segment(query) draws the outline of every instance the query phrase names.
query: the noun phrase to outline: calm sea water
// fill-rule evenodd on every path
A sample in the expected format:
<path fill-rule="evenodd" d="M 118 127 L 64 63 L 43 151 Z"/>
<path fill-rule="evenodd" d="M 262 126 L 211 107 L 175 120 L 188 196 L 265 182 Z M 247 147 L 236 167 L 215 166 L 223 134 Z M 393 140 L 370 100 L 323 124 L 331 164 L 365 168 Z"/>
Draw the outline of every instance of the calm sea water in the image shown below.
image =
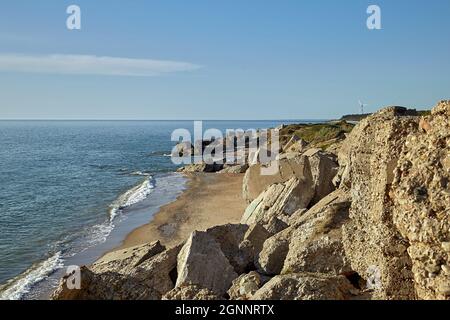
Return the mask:
<path fill-rule="evenodd" d="M 168 156 L 174 144 L 170 139 L 172 131 L 177 128 L 193 129 L 193 122 L 185 121 L 0 121 L 0 299 L 31 299 L 42 298 L 53 289 L 63 271 L 65 265 L 91 263 L 103 253 L 118 245 L 126 234 L 138 226 L 148 222 L 161 205 L 173 201 L 184 188 L 184 177 L 174 173 L 176 167 Z M 204 128 L 230 129 L 269 128 L 288 121 L 210 121 L 203 124 Z"/>

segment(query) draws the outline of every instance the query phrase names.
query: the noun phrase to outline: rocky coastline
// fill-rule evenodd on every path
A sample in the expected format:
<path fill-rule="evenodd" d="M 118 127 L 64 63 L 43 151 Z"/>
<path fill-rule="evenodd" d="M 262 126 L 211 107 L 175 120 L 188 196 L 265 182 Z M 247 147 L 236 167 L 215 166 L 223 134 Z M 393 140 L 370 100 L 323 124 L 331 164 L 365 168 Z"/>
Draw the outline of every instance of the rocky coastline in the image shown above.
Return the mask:
<path fill-rule="evenodd" d="M 280 128 L 282 154 L 274 161 L 280 170 L 275 175 L 261 176 L 261 163 L 227 166 L 199 164 L 183 168 L 181 172 L 243 175 L 242 195 L 248 206 L 241 214 L 241 223 L 221 225 L 193 232 L 178 244 L 168 246 L 156 241 L 112 252 L 92 265 L 81 267 L 81 289 L 71 291 L 67 285 L 70 275 L 63 278 L 52 298 L 58 300 L 130 300 L 134 299 L 169 300 L 360 300 L 364 299 L 385 300 L 450 299 L 450 101 L 440 101 L 427 116 L 403 107 L 387 107 L 361 120 L 355 127 L 345 122 L 321 126 L 293 125 Z"/>

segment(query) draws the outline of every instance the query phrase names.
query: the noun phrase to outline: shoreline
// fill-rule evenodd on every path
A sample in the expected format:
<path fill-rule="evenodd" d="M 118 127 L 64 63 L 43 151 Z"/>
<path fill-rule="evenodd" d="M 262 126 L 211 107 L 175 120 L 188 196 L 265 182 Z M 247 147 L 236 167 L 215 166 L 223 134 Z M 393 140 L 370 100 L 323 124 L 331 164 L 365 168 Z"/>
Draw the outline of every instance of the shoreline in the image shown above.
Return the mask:
<path fill-rule="evenodd" d="M 159 208 L 150 221 L 127 234 L 120 245 L 105 253 L 97 261 L 101 260 L 103 256 L 108 253 L 159 240 L 161 244 L 170 247 L 176 246 L 187 238 L 191 232 L 198 230 L 205 230 L 214 226 L 230 223 L 239 223 L 247 204 L 242 196 L 242 183 L 244 174 L 224 174 L 196 173 L 184 175 L 187 180 L 185 189 L 174 201 Z"/>

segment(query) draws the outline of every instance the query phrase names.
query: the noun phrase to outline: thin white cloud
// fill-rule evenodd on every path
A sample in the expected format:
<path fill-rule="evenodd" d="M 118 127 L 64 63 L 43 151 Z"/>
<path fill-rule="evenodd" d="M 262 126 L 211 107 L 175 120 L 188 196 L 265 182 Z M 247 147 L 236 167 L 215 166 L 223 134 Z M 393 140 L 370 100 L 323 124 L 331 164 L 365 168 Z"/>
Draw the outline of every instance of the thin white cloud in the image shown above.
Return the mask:
<path fill-rule="evenodd" d="M 124 58 L 86 55 L 62 55 L 58 54 L 52 55 L 31 55 L 9 54 L 0 54 L 0 71 L 12 72 L 35 73 L 58 74 L 81 75 L 96 75 L 119 76 L 155 76 L 170 73 L 192 71 L 199 69 L 201 66 L 185 62 L 161 60 Z"/>

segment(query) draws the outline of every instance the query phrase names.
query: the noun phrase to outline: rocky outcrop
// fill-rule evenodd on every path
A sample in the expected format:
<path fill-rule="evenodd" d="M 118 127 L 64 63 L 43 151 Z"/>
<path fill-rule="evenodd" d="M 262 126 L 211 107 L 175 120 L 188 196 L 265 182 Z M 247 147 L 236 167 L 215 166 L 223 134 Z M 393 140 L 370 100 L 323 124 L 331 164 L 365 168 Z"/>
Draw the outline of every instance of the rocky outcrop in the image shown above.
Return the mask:
<path fill-rule="evenodd" d="M 308 142 L 304 140 L 300 137 L 294 134 L 290 140 L 282 147 L 284 153 L 295 153 L 299 154 L 303 152 L 307 149 L 308 145 Z"/>
<path fill-rule="evenodd" d="M 352 285 L 346 277 L 321 274 L 300 273 L 300 274 L 279 275 L 273 278 L 260 289 L 252 296 L 252 300 L 345 300 L 350 299 L 359 293 Z"/>
<path fill-rule="evenodd" d="M 402 236 L 409 244 L 407 252 L 412 262 L 412 273 L 414 277 L 414 285 L 418 298 L 425 299 L 450 299 L 450 135 L 450 101 L 443 101 L 432 110 L 432 114 L 421 119 L 418 130 L 416 130 L 406 138 L 403 150 L 399 155 L 398 163 L 389 197 L 391 198 L 392 206 L 393 221 Z M 404 244 L 401 251 L 405 250 Z"/>
<path fill-rule="evenodd" d="M 260 288 L 267 279 L 256 272 L 254 271 L 247 274 L 243 274 L 233 281 L 232 285 L 228 292 L 230 299 L 235 300 L 247 300 L 251 299 Z"/>
<path fill-rule="evenodd" d="M 371 270 L 377 270 L 381 278 L 375 297 L 383 299 L 411 299 L 416 297 L 414 287 L 411 270 L 411 260 L 406 251 L 405 241 L 394 225 L 392 208 L 393 203 L 389 195 L 394 178 L 394 171 L 398 163 L 400 154 L 408 135 L 417 132 L 419 119 L 414 116 L 414 112 L 404 108 L 389 107 L 365 119 L 352 131 L 339 155 L 339 162 L 344 168 L 341 172 L 341 187 L 349 187 L 352 197 L 352 204 L 350 210 L 350 221 L 343 226 L 343 234 L 345 251 L 353 269 L 364 278 L 369 279 Z"/>
<path fill-rule="evenodd" d="M 262 192 L 272 185 L 277 184 L 281 184 L 295 178 L 305 186 L 305 190 L 310 186 L 312 186 L 312 178 L 311 171 L 307 157 L 298 156 L 292 159 L 274 160 L 269 165 L 257 164 L 250 166 L 245 175 L 243 183 L 243 197 L 250 203 L 254 200 L 259 197 Z M 267 174 L 264 173 L 264 168 L 269 166 L 276 170 Z"/>
<path fill-rule="evenodd" d="M 225 164 L 223 169 L 220 171 L 218 172 L 222 173 L 237 174 L 242 174 L 246 172 L 249 167 L 249 165 L 248 164 L 232 165 Z"/>
<path fill-rule="evenodd" d="M 248 234 L 247 234 L 249 227 L 243 224 L 226 224 L 228 225 L 217 226 L 206 230 L 206 233 L 214 239 L 219 245 L 222 252 L 228 260 L 237 274 L 241 274 L 247 270 L 249 266 L 253 264 L 253 258 L 248 256 L 247 251 L 239 249 L 241 242 L 248 238 Z"/>
<path fill-rule="evenodd" d="M 312 148 L 303 153 L 304 156 L 308 157 L 312 174 L 314 185 L 314 196 L 310 204 L 315 204 L 330 193 L 336 189 L 333 183 L 333 180 L 337 173 L 339 169 L 339 167 L 336 156 L 334 154 L 324 151 L 320 149 Z"/>
<path fill-rule="evenodd" d="M 179 253 L 177 266 L 178 274 L 176 283 L 176 287 L 194 285 L 208 289 L 221 296 L 228 290 L 232 282 L 238 275 L 222 251 L 219 245 L 212 236 L 205 232 L 193 232 Z"/>
<path fill-rule="evenodd" d="M 209 300 L 230 298 L 238 300 L 293 299 L 297 300 L 322 299 L 450 299 L 450 101 L 443 101 L 428 115 L 420 118 L 414 111 L 399 107 L 389 107 L 362 120 L 345 139 L 347 124 L 308 127 L 304 125 L 281 127 L 284 153 L 271 163 L 280 169 L 273 175 L 266 176 L 260 172 L 267 167 L 260 164 L 252 165 L 245 174 L 243 195 L 250 203 L 242 218 L 242 224 L 231 224 L 194 232 L 182 246 L 167 250 L 158 242 L 124 250 L 106 255 L 92 266 L 80 269 L 83 278 L 81 290 L 71 291 L 64 286 L 71 276 L 64 277 L 61 287 L 54 294 L 54 299 L 150 299 Z M 334 154 L 312 147 L 332 140 L 340 141 L 337 147 L 328 146 L 327 150 L 337 150 L 339 169 Z M 332 130 L 332 134 L 319 137 L 323 128 Z M 313 137 L 308 146 L 300 140 L 306 137 Z M 295 147 L 301 143 L 301 156 Z"/>
<path fill-rule="evenodd" d="M 300 208 L 306 208 L 310 202 L 314 194 L 312 187 L 311 180 L 300 180 L 293 176 L 291 179 L 283 183 L 274 184 L 270 186 L 256 199 L 250 204 L 244 213 L 241 222 L 245 224 L 260 223 L 265 224 L 269 222 L 271 218 L 284 216 L 287 218 Z"/>
<path fill-rule="evenodd" d="M 349 193 L 343 190 L 338 190 L 323 199 L 306 213 L 298 218 L 292 228 L 294 229 L 289 240 L 289 247 L 281 274 L 309 272 L 331 273 L 337 275 L 351 273 L 352 271 L 350 264 L 345 254 L 342 239 L 342 227 L 348 220 L 350 204 L 351 204 Z"/>
<path fill-rule="evenodd" d="M 118 273 L 114 268 L 109 271 L 95 273 L 87 267 L 81 267 L 80 271 L 81 275 L 81 289 L 70 289 L 66 282 L 72 280 L 69 274 L 63 278 L 58 288 L 52 295 L 52 299 L 57 300 L 160 300 L 164 294 L 173 289 L 175 285 L 177 256 L 181 247 L 176 247 L 158 254 L 142 262 L 136 267 L 127 272 Z M 117 265 L 125 263 L 116 260 Z M 125 260 L 131 261 L 129 257 L 124 257 Z"/>
<path fill-rule="evenodd" d="M 132 271 L 133 269 L 146 260 L 164 251 L 165 247 L 158 241 L 155 242 L 133 247 L 108 253 L 94 263 L 90 268 L 90 270 L 96 273 L 112 272 L 116 272 L 120 274 L 126 274 Z"/>
<path fill-rule="evenodd" d="M 202 288 L 196 285 L 188 285 L 186 286 L 177 287 L 166 293 L 162 298 L 162 300 L 185 300 L 192 301 L 199 300 L 203 301 L 212 300 L 222 300 L 223 298 L 208 289 Z"/>
<path fill-rule="evenodd" d="M 257 258 L 256 264 L 260 273 L 271 276 L 280 274 L 283 267 L 284 261 L 289 250 L 289 243 L 291 236 L 295 229 L 296 228 L 290 227 L 278 233 L 265 241 L 262 249 Z"/>
<path fill-rule="evenodd" d="M 221 171 L 224 167 L 224 163 L 218 163 L 208 164 L 203 162 L 201 163 L 196 163 L 185 166 L 178 169 L 177 171 L 181 173 L 212 173 Z"/>

